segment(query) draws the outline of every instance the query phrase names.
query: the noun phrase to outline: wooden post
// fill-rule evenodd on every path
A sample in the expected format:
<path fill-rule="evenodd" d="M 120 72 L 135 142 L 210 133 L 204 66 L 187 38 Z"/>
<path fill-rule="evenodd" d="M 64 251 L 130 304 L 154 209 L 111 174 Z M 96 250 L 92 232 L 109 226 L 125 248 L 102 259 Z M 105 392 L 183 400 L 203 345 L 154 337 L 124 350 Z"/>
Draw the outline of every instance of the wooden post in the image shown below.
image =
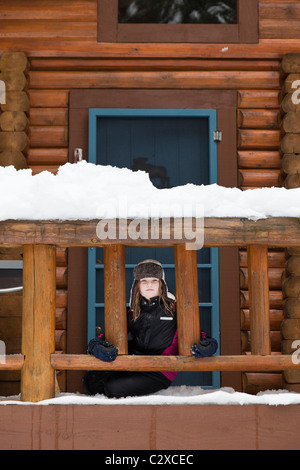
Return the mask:
<path fill-rule="evenodd" d="M 127 328 L 126 294 L 125 263 L 125 247 L 120 244 L 112 244 L 104 247 L 104 292 L 105 314 L 105 338 L 119 348 L 119 354 L 128 354 Z"/>
<path fill-rule="evenodd" d="M 178 339 L 179 355 L 191 355 L 191 346 L 196 342 L 200 342 L 200 327 L 199 310 L 198 287 L 197 262 L 197 250 L 186 250 L 184 244 L 174 246 L 175 254 L 175 270 L 176 292 L 177 315 L 178 333 Z"/>
<path fill-rule="evenodd" d="M 23 306 L 22 329 L 22 352 L 24 356 L 24 365 L 22 369 L 21 380 L 21 401 L 37 402 L 46 399 L 55 397 L 55 371 L 51 365 L 51 356 L 55 351 L 55 319 L 56 285 L 56 250 L 54 246 L 44 245 L 25 245 L 23 252 Z"/>
<path fill-rule="evenodd" d="M 251 341 L 251 353 L 254 355 L 267 355 L 271 354 L 270 327 L 269 283 L 268 274 L 268 247 L 263 245 L 257 245 L 255 246 L 248 246 L 248 266 L 249 288 L 250 323 Z"/>

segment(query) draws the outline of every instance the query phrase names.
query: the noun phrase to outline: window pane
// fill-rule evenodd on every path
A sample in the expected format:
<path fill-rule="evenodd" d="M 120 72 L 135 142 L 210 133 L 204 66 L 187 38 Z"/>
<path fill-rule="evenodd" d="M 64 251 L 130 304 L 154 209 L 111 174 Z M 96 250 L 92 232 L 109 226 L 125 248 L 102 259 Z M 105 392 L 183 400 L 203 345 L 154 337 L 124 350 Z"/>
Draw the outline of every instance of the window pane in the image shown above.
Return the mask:
<path fill-rule="evenodd" d="M 145 0 L 119 0 L 118 4 L 119 14 L 119 23 L 137 23 L 162 24 L 237 24 L 237 0 Z"/>

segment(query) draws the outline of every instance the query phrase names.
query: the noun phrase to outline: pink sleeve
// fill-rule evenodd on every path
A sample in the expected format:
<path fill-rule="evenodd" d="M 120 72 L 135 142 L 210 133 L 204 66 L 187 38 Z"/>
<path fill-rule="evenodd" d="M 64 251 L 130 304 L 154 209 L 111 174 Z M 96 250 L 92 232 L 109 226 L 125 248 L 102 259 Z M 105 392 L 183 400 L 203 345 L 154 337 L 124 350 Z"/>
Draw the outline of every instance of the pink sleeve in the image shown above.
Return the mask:
<path fill-rule="evenodd" d="M 162 355 L 178 355 L 178 333 L 176 330 L 176 332 L 173 339 L 172 344 L 163 351 Z"/>

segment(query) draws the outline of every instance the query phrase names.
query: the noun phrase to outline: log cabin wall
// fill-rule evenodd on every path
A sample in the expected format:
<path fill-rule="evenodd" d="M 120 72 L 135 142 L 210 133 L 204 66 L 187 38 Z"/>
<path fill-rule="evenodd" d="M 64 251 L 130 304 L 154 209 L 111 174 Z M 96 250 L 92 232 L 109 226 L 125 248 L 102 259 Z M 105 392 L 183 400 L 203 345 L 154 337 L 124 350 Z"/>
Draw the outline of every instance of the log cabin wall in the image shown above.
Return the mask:
<path fill-rule="evenodd" d="M 282 166 L 285 176 L 284 185 L 287 189 L 291 189 L 300 187 L 300 129 L 299 108 L 300 102 L 299 98 L 300 60 L 300 54 L 288 54 L 283 58 L 282 65 L 282 78 L 283 84 L 281 98 L 281 127 L 282 135 L 281 144 Z M 286 255 L 286 271 L 283 284 L 284 302 L 284 320 L 281 325 L 282 337 L 282 352 L 289 354 L 294 351 L 300 336 L 300 250 L 295 248 L 288 248 Z M 300 375 L 298 371 L 291 372 L 284 371 L 283 376 L 285 381 L 286 389 L 294 391 L 300 392 Z"/>
<path fill-rule="evenodd" d="M 164 89 L 202 89 L 237 90 L 238 96 L 237 123 L 238 163 L 238 181 L 241 189 L 284 185 L 284 175 L 281 167 L 280 140 L 280 108 L 278 100 L 282 85 L 281 78 L 281 62 L 286 53 L 297 53 L 300 49 L 300 6 L 298 0 L 259 0 L 259 40 L 257 44 L 120 44 L 97 42 L 97 0 L 9 0 L 0 0 L 0 56 L 7 52 L 24 52 L 29 62 L 27 91 L 30 101 L 29 126 L 29 145 L 26 152 L 27 165 L 35 174 L 45 169 L 55 173 L 58 167 L 68 161 L 68 115 L 69 91 L 77 88 Z M 281 326 L 283 319 L 283 300 L 282 281 L 286 265 L 286 253 L 281 250 L 270 250 L 269 257 L 272 351 L 281 354 Z M 58 258 L 57 305 L 57 351 L 66 349 L 65 341 L 67 298 L 67 252 L 60 252 Z M 246 266 L 247 252 L 240 250 L 241 339 L 242 351 L 247 353 L 250 349 L 249 324 L 248 276 Z M 269 388 L 283 388 L 284 382 L 281 374 L 243 374 L 243 390 L 250 393 Z M 0 329 L 5 338 L 19 338 L 19 327 L 9 318 L 16 311 L 14 306 Z M 11 389 L 7 383 L 8 378 L 2 373 L 0 377 L 0 395 L 10 393 Z M 19 344 L 8 352 L 20 352 Z M 0 298 L 2 316 L 5 308 Z"/>

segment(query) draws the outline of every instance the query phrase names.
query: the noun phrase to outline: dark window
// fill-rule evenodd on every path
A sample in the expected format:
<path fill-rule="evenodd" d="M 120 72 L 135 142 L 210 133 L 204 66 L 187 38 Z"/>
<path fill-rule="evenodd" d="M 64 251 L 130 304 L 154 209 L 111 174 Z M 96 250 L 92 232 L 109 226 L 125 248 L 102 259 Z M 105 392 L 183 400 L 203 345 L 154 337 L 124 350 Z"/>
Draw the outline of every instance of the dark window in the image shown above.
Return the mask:
<path fill-rule="evenodd" d="M 237 24 L 237 0 L 150 0 L 118 0 L 118 23 L 125 23 L 175 24 Z"/>
<path fill-rule="evenodd" d="M 98 38 L 99 42 L 142 43 L 157 43 L 161 42 L 172 43 L 258 43 L 258 0 L 98 0 Z"/>

